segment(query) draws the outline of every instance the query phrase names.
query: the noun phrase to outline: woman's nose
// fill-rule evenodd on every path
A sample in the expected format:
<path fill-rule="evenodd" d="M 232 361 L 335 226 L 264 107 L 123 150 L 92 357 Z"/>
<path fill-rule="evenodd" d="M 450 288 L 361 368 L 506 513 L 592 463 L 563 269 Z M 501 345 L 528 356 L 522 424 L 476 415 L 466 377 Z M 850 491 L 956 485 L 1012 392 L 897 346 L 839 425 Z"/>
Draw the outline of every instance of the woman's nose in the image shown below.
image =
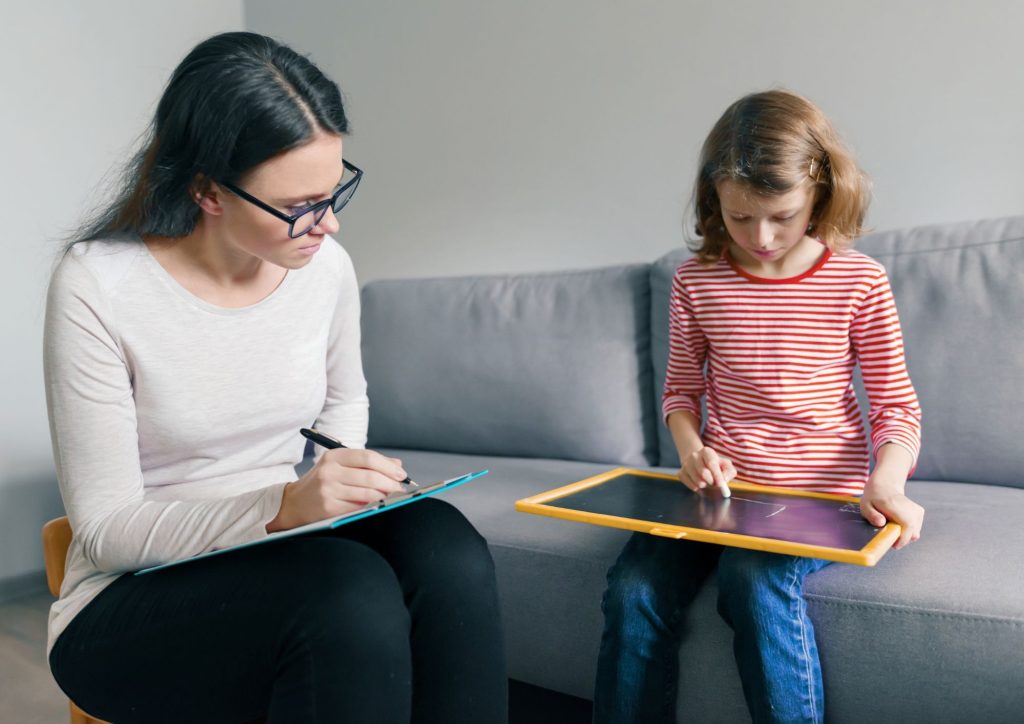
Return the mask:
<path fill-rule="evenodd" d="M 324 216 L 314 228 L 317 230 L 327 234 L 334 234 L 339 230 L 340 225 L 332 208 L 328 208 Z"/>

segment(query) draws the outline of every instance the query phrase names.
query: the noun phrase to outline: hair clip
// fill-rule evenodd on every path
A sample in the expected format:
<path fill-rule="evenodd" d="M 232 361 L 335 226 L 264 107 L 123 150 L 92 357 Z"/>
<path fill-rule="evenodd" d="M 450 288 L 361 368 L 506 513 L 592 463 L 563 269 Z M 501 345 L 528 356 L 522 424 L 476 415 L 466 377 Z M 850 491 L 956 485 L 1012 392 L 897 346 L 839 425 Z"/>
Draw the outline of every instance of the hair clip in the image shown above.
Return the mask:
<path fill-rule="evenodd" d="M 809 163 L 808 176 L 813 179 L 816 183 L 822 183 L 824 173 L 827 165 L 827 157 L 821 161 L 814 158 L 811 158 Z"/>

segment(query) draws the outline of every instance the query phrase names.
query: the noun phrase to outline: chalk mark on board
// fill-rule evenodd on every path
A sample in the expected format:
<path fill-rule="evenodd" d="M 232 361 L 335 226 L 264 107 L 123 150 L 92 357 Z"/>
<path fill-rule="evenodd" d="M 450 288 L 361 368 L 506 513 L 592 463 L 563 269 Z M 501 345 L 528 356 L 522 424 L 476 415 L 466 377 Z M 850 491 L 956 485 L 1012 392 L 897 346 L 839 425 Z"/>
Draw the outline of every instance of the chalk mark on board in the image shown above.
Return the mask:
<path fill-rule="evenodd" d="M 769 518 L 782 512 L 786 509 L 786 505 L 779 505 L 775 503 L 750 499 L 733 495 L 730 500 L 740 500 L 753 503 L 778 507 L 778 509 L 764 517 Z"/>

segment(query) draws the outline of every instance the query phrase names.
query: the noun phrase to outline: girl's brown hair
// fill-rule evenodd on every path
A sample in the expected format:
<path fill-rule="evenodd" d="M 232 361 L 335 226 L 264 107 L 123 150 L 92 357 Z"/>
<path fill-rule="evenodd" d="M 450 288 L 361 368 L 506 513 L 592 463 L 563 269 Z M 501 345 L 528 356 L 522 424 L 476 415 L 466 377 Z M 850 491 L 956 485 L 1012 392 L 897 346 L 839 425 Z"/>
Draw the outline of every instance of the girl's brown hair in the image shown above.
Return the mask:
<path fill-rule="evenodd" d="M 702 262 L 713 262 L 721 258 L 730 240 L 723 218 L 716 184 L 725 181 L 738 182 L 761 194 L 776 195 L 788 193 L 804 183 L 814 184 L 816 195 L 809 233 L 819 238 L 831 250 L 847 247 L 861 232 L 870 197 L 870 183 L 827 118 L 814 104 L 799 95 L 784 90 L 772 90 L 745 96 L 731 105 L 715 124 L 703 145 L 695 191 L 696 234 L 703 238 L 691 242 L 691 248 Z"/>

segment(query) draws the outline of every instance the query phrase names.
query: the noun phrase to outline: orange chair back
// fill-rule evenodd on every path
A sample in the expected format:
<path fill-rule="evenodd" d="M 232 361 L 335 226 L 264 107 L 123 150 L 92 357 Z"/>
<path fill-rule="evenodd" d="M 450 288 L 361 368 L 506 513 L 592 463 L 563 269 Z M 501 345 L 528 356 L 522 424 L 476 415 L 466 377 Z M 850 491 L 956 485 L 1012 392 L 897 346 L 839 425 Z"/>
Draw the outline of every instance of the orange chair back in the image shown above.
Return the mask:
<path fill-rule="evenodd" d="M 48 587 L 53 597 L 58 597 L 65 572 L 66 559 L 72 536 L 72 531 L 67 517 L 62 517 L 47 522 L 42 529 L 42 536 L 44 559 Z"/>
<path fill-rule="evenodd" d="M 53 597 L 59 597 L 61 585 L 64 578 L 67 554 L 72 538 L 72 531 L 67 517 L 62 517 L 47 522 L 42 529 L 42 537 L 44 560 L 48 587 Z M 92 717 L 79 708 L 73 701 L 69 701 L 70 724 L 107 724 L 101 720 Z"/>

